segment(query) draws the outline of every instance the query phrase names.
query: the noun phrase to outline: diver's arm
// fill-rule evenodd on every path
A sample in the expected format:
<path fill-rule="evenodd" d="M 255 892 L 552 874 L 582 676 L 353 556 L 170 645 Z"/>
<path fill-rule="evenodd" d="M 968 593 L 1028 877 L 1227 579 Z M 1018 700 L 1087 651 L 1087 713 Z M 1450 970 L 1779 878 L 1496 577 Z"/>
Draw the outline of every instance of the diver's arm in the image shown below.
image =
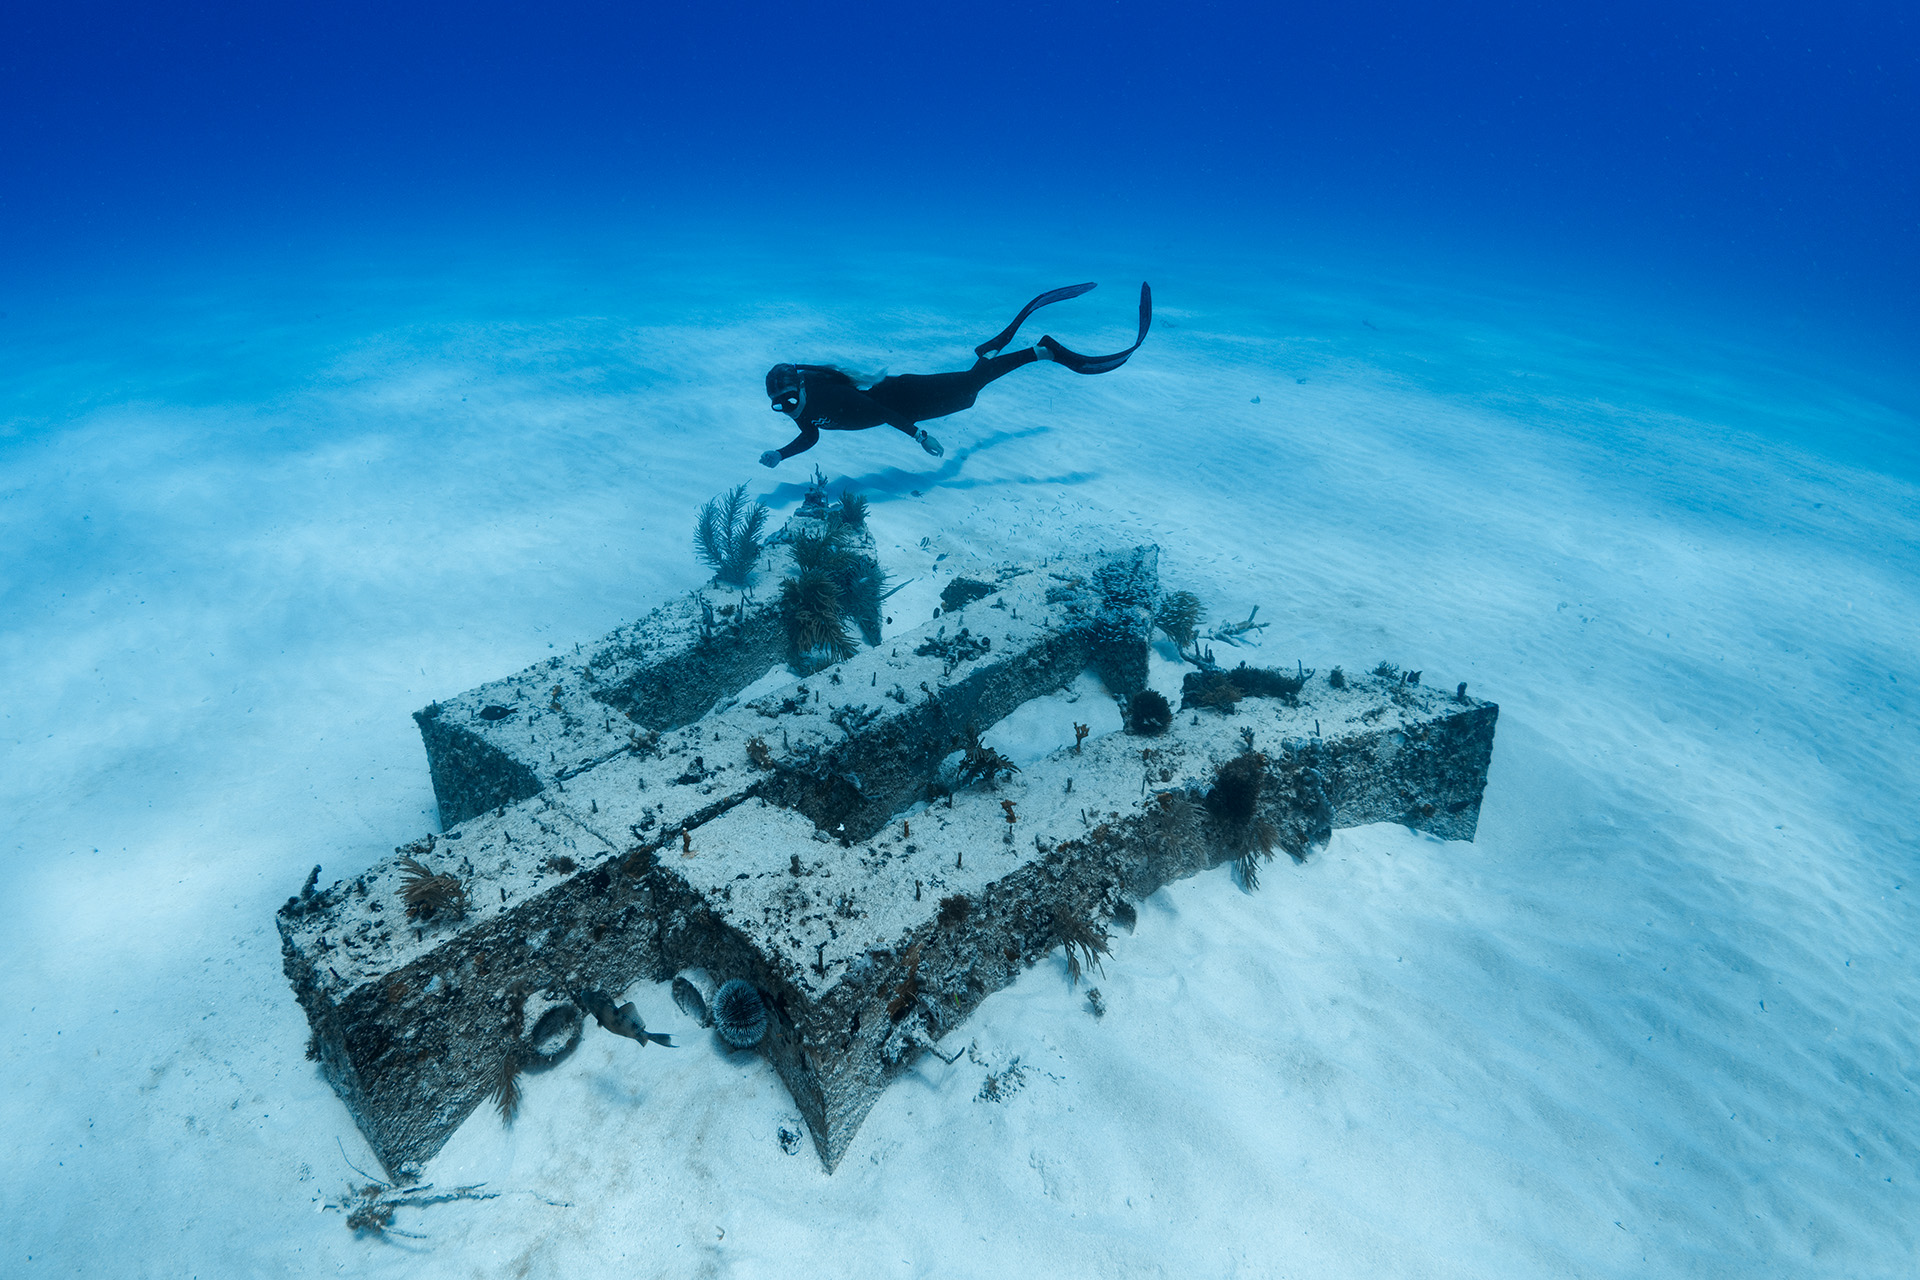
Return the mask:
<path fill-rule="evenodd" d="M 765 451 L 759 460 L 763 466 L 776 467 L 779 462 L 797 455 L 813 447 L 819 441 L 819 429 L 810 423 L 803 423 L 798 436 L 782 449 Z"/>

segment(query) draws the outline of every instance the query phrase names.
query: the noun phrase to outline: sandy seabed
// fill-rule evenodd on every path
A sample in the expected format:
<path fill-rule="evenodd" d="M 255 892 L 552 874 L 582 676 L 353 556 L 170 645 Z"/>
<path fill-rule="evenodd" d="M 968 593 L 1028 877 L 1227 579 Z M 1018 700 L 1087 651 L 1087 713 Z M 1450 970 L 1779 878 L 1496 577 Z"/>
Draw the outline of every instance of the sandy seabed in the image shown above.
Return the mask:
<path fill-rule="evenodd" d="M 965 263 L 909 256 L 769 278 L 721 255 L 626 259 L 612 253 L 513 266 L 473 262 L 200 279 L 192 287 L 15 310 L 0 409 L 0 841 L 12 911 L 0 943 L 0 1269 L 12 1275 L 377 1275 L 1910 1276 L 1920 1265 L 1915 932 L 1920 487 L 1833 442 L 1915 434 L 1912 414 L 1842 371 L 1801 373 L 1777 352 L 1675 336 L 1595 305 L 1278 269 L 1252 279 L 1109 260 Z M 1096 979 L 1108 1013 L 1092 1017 L 1056 952 L 949 1037 L 956 1064 L 926 1060 L 880 1101 L 836 1174 L 778 1141 L 800 1118 L 769 1066 L 693 1035 L 662 984 L 630 989 L 650 1028 L 682 1032 L 673 1052 L 593 1034 L 563 1067 L 530 1080 L 518 1122 L 477 1111 L 427 1171 L 437 1186 L 483 1184 L 496 1198 L 400 1212 L 401 1237 L 356 1238 L 330 1206 L 377 1166 L 304 1049 L 307 1028 L 282 975 L 273 912 L 316 864 L 347 878 L 438 823 L 411 710 L 605 632 L 700 580 L 688 537 L 699 502 L 739 481 L 788 512 L 813 464 L 870 495 L 883 562 L 910 606 L 956 566 L 1087 543 L 1158 542 L 1164 582 L 1198 591 L 1218 623 L 1260 609 L 1258 663 L 1363 669 L 1389 659 L 1503 707 L 1478 840 L 1448 844 L 1385 825 L 1344 831 L 1302 866 L 1277 862 L 1248 895 L 1221 869 L 1153 895 Z M 757 391 L 774 360 L 830 359 L 903 373 L 953 367 L 1037 290 L 1088 277 L 1108 285 L 1033 322 L 1081 351 L 1126 345 L 1135 281 L 1151 270 L 1159 308 L 1149 344 L 1115 375 L 1023 369 L 935 430 L 940 461 L 888 430 L 838 437 L 772 473 L 753 460 L 788 437 Z M 1028 723 L 1005 730 L 1015 749 L 1049 750 Z"/>

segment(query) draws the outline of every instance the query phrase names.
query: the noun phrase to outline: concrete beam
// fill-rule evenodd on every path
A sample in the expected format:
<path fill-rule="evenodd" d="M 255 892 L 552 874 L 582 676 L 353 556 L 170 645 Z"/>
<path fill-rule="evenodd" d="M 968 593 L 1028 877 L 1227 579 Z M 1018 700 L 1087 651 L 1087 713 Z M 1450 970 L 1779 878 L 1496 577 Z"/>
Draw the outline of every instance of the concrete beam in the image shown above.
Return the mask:
<path fill-rule="evenodd" d="M 478 796 L 510 766 L 537 789 L 470 815 L 356 879 L 291 900 L 279 915 L 288 974 L 314 1028 L 314 1053 L 388 1170 L 403 1174 L 428 1159 L 493 1088 L 506 1060 L 529 1053 L 537 1012 L 585 985 L 612 992 L 689 968 L 754 983 L 774 1010 L 764 1049 L 792 1091 L 831 1169 L 881 1090 L 923 1050 L 1080 925 L 1097 930 L 1127 900 L 1266 843 L 1302 854 L 1336 825 L 1392 819 L 1453 838 L 1472 838 L 1498 711 L 1490 704 L 1366 677 L 1338 690 L 1320 679 L 1289 699 L 1249 698 L 1232 712 L 1182 712 L 1162 737 L 1111 736 L 1061 750 L 993 787 L 960 785 L 952 757 L 971 735 L 1095 665 L 1122 691 L 1144 674 L 1156 559 L 1150 549 L 1002 571 L 989 595 L 824 671 L 748 701 L 712 684 L 714 706 L 689 723 L 639 735 L 611 729 L 611 706 L 594 691 L 645 683 L 639 658 L 612 683 L 593 684 L 582 661 L 580 700 L 542 711 L 508 732 L 479 716 L 502 684 L 448 702 L 421 721 L 443 796 Z M 419 868 L 456 878 L 465 903 L 407 915 L 406 885 Z M 448 745 L 458 733 L 493 753 L 477 770 Z M 551 674 L 536 667 L 509 687 L 523 693 Z M 662 663 L 683 662 L 689 649 L 661 645 Z"/>

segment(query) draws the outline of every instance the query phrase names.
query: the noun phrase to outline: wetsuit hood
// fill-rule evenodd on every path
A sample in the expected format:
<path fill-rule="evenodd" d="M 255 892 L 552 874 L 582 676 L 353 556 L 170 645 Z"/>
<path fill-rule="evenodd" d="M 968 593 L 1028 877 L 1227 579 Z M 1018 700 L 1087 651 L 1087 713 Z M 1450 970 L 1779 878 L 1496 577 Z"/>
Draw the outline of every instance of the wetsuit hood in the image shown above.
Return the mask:
<path fill-rule="evenodd" d="M 783 391 L 804 387 L 804 375 L 797 365 L 781 363 L 772 367 L 766 375 L 765 384 L 768 397 L 777 399 Z"/>

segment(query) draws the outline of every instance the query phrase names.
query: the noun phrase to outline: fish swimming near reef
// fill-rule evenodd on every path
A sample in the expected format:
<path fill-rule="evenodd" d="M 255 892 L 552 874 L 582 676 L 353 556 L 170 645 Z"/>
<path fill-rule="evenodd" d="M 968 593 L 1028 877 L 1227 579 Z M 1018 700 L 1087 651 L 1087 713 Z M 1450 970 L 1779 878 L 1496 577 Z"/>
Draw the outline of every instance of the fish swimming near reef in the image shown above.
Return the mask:
<path fill-rule="evenodd" d="M 648 1032 L 632 1001 L 616 1007 L 610 997 L 596 989 L 582 989 L 574 994 L 574 1001 L 607 1031 L 635 1040 L 643 1049 L 650 1040 L 667 1047 L 674 1047 L 670 1035 Z"/>

